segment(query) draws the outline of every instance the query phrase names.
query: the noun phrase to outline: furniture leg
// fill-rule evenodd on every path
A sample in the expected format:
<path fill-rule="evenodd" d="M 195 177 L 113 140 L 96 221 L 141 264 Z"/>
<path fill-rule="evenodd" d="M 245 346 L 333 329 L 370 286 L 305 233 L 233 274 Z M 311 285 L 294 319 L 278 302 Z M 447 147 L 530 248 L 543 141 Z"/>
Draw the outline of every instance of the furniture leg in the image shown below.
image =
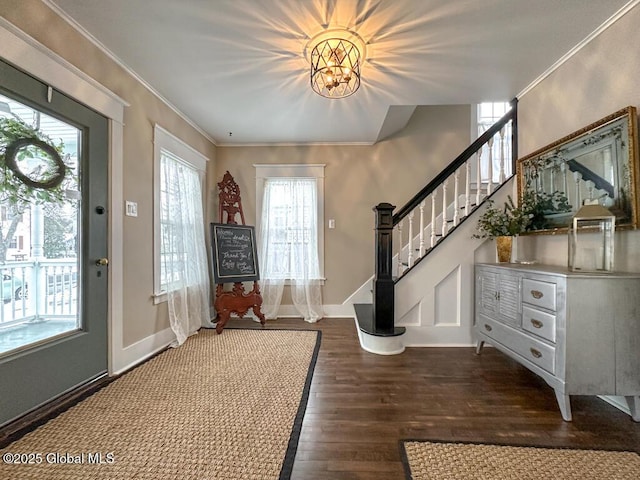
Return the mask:
<path fill-rule="evenodd" d="M 260 305 L 254 305 L 252 308 L 253 313 L 260 319 L 260 323 L 264 326 L 266 322 L 266 319 L 263 313 L 261 312 Z"/>
<path fill-rule="evenodd" d="M 478 340 L 476 348 L 476 352 L 474 352 L 478 355 L 480 355 L 481 352 L 485 342 L 481 340 Z"/>
<path fill-rule="evenodd" d="M 636 422 L 640 422 L 640 396 L 626 396 L 625 398 L 628 404 L 631 413 L 632 419 Z"/>
<path fill-rule="evenodd" d="M 218 314 L 218 320 L 216 324 L 216 330 L 217 334 L 221 334 L 224 328 L 230 317 L 230 312 L 226 311 L 219 311 Z"/>
<path fill-rule="evenodd" d="M 565 394 L 557 389 L 554 389 L 556 397 L 561 413 L 563 420 L 568 421 L 572 421 L 572 417 L 570 401 L 570 396 Z"/>

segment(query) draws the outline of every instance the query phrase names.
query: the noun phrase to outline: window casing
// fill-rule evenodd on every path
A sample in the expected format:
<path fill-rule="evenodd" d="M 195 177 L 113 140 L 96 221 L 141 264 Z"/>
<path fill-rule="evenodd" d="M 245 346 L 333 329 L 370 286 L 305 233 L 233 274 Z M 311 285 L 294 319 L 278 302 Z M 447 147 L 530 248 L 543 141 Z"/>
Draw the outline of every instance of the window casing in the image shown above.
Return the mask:
<path fill-rule="evenodd" d="M 260 235 L 262 223 L 263 199 L 266 185 L 270 182 L 269 191 L 273 192 L 270 199 L 271 211 L 270 225 L 277 230 L 276 235 L 283 248 L 289 243 L 309 242 L 311 233 L 317 231 L 318 254 L 319 264 L 317 269 L 313 268 L 310 272 L 312 278 L 324 281 L 324 165 L 262 165 L 256 164 L 256 171 L 256 229 Z M 315 216 L 308 213 L 300 216 L 305 219 L 315 219 L 316 225 L 298 224 L 291 216 L 292 210 L 289 199 L 285 194 L 289 182 L 297 183 L 296 188 L 304 190 L 314 189 L 315 196 Z M 281 258 L 286 258 L 285 262 L 279 266 L 278 271 L 267 272 L 262 270 L 261 275 L 266 278 L 282 278 L 289 280 L 297 277 L 296 266 L 290 264 L 291 260 L 284 254 Z M 312 208 L 309 204 L 306 208 Z"/>
<path fill-rule="evenodd" d="M 154 303 L 160 303 L 166 300 L 166 295 L 172 281 L 164 270 L 164 260 L 170 254 L 174 259 L 179 258 L 182 252 L 163 252 L 162 236 L 170 235 L 175 227 L 166 207 L 166 196 L 175 195 L 176 184 L 163 174 L 163 162 L 172 162 L 174 168 L 182 169 L 183 173 L 187 175 L 197 175 L 201 188 L 206 170 L 207 158 L 156 124 L 154 128 Z M 205 229 L 205 225 L 192 225 L 194 229 L 198 228 Z"/>

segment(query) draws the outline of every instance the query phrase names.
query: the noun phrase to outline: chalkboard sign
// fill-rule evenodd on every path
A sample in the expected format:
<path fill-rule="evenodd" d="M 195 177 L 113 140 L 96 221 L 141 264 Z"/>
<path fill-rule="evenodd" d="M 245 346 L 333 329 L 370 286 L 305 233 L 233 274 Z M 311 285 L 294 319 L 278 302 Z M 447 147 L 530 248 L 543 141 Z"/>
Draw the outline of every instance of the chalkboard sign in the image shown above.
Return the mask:
<path fill-rule="evenodd" d="M 216 284 L 259 280 L 259 274 L 255 240 L 254 227 L 251 226 L 211 223 L 211 237 L 214 280 Z"/>

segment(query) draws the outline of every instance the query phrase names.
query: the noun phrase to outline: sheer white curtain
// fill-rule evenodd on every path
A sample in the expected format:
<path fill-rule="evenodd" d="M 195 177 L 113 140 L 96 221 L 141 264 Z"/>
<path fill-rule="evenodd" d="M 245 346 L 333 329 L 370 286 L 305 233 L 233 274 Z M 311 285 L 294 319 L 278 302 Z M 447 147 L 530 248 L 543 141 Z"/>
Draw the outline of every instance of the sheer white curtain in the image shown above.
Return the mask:
<path fill-rule="evenodd" d="M 171 346 L 179 346 L 202 326 L 212 327 L 209 312 L 209 299 L 210 287 L 206 251 L 201 183 L 198 171 L 168 153 L 163 152 L 161 160 L 161 184 L 163 188 L 161 192 L 161 265 L 164 286 L 167 292 L 170 325 L 176 336 L 176 340 Z"/>
<path fill-rule="evenodd" d="M 318 247 L 317 190 L 316 180 L 312 178 L 269 178 L 265 179 L 260 238 L 261 286 L 263 298 L 262 310 L 267 318 L 276 318 L 281 303 L 285 282 L 290 281 L 292 298 L 297 311 L 307 322 L 315 322 L 323 316 Z"/>

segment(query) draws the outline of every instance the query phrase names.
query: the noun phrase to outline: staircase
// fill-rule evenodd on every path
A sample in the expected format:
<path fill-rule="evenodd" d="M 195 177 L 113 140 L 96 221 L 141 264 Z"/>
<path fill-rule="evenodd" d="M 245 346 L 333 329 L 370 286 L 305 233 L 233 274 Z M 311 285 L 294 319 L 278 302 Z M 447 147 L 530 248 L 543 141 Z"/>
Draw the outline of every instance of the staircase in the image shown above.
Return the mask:
<path fill-rule="evenodd" d="M 420 311 L 429 299 L 446 298 L 447 284 L 456 284 L 458 295 L 462 292 L 469 297 L 465 303 L 472 306 L 473 251 L 468 244 L 475 229 L 475 224 L 466 221 L 486 200 L 494 195 L 513 175 L 517 153 L 517 100 L 513 99 L 511 110 L 482 135 L 406 204 L 394 213 L 395 206 L 384 202 L 374 207 L 376 215 L 375 275 L 363 288 L 371 288 L 372 303 L 354 303 L 359 337 L 362 348 L 372 353 L 388 355 L 401 353 L 407 345 L 429 345 L 429 328 L 418 328 L 423 324 L 417 319 L 429 316 Z M 471 258 L 464 265 L 454 262 L 447 266 L 447 260 L 463 257 L 471 253 Z M 470 288 L 464 289 L 458 288 L 463 279 L 470 279 Z M 460 340 L 447 342 L 446 338 L 438 344 L 459 344 Z M 443 328 L 439 332 L 447 331 L 452 332 L 454 328 Z M 457 334 L 450 337 L 461 338 L 459 328 Z M 478 246 L 483 242 L 476 240 L 474 245 Z M 431 306 L 436 309 L 435 301 L 431 301 Z M 467 328 L 469 339 L 472 328 Z M 413 277 L 419 281 L 404 280 Z M 453 322 L 452 327 L 460 324 Z"/>

